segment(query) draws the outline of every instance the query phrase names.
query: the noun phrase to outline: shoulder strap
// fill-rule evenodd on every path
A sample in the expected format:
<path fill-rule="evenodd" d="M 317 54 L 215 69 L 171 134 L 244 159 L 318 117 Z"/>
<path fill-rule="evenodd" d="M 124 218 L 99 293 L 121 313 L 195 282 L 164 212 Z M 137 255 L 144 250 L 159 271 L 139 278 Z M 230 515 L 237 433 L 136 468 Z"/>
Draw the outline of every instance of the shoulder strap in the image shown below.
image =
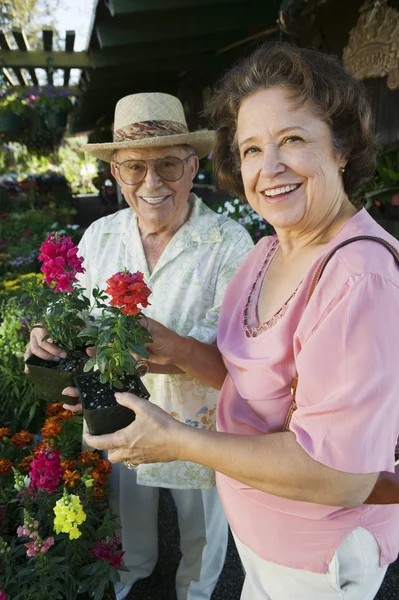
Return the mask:
<path fill-rule="evenodd" d="M 320 264 L 314 276 L 310 285 L 306 301 L 305 307 L 307 306 L 324 271 L 328 263 L 339 249 L 356 241 L 367 240 L 373 241 L 381 244 L 390 252 L 399 268 L 399 254 L 398 250 L 383 238 L 371 236 L 357 236 L 343 241 L 332 249 L 324 258 Z M 283 431 L 288 431 L 292 416 L 297 407 L 295 397 L 296 399 L 296 391 L 298 383 L 298 373 L 296 369 L 291 385 L 291 389 L 292 401 L 284 423 Z"/>

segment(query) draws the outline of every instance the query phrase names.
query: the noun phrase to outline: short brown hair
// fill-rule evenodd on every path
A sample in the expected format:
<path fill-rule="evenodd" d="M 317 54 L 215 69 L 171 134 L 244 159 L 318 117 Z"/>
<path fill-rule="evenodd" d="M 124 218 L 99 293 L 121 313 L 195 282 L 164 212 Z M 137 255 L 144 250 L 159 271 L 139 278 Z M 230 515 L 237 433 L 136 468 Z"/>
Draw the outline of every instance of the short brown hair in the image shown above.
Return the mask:
<path fill-rule="evenodd" d="M 217 132 L 213 158 L 214 169 L 219 182 L 224 188 L 245 200 L 244 187 L 240 172 L 240 163 L 236 137 L 236 130 L 238 111 L 244 99 L 258 91 L 276 86 L 286 87 L 293 99 L 301 106 L 308 101 L 312 102 L 317 116 L 323 119 L 330 127 L 335 152 L 345 155 L 348 159 L 343 177 L 345 193 L 350 194 L 357 190 L 364 178 L 373 174 L 375 167 L 377 147 L 373 129 L 371 109 L 363 84 L 346 73 L 342 65 L 336 57 L 313 50 L 296 47 L 286 43 L 272 42 L 259 47 L 254 53 L 240 62 L 229 71 L 216 86 L 206 112 Z"/>

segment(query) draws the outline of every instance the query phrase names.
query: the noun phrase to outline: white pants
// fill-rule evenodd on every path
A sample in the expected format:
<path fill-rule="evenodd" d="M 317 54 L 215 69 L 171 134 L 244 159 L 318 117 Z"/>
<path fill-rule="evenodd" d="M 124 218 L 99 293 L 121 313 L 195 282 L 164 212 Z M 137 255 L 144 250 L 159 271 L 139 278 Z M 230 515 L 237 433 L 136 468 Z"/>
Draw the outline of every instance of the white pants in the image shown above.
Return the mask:
<path fill-rule="evenodd" d="M 234 535 L 236 545 L 246 573 L 241 600 L 373 600 L 378 592 L 388 567 L 380 567 L 380 550 L 375 538 L 363 528 L 358 528 L 347 537 L 340 545 L 334 555 L 326 575 L 282 566 L 261 559 Z"/>
<path fill-rule="evenodd" d="M 210 489 L 198 490 L 174 489 L 170 490 L 176 505 L 180 535 L 180 543 L 182 558 L 176 574 L 176 586 L 177 600 L 210 600 L 212 593 L 224 564 L 228 538 L 228 527 L 216 487 Z M 125 553 L 123 560 L 128 572 L 121 571 L 121 582 L 128 584 L 149 576 L 155 567 L 158 557 L 158 516 L 159 488 L 137 485 L 135 470 L 128 470 L 123 464 L 113 465 L 110 481 L 113 492 L 111 500 L 111 509 L 120 517 L 122 546 Z"/>

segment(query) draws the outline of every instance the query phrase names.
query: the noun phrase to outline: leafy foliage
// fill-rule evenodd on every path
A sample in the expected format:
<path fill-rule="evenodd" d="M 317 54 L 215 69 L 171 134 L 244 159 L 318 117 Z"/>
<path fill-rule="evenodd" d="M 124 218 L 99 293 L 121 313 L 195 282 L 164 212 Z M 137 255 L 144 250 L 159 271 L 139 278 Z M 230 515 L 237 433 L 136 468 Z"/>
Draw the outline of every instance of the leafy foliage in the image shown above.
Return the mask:
<path fill-rule="evenodd" d="M 97 307 L 102 310 L 100 318 L 92 319 L 92 323 L 80 332 L 79 337 L 83 339 L 86 344 L 96 348 L 96 356 L 87 361 L 84 368 L 85 373 L 97 367 L 100 372 L 100 383 L 109 383 L 118 390 L 123 388 L 123 376 L 128 373 L 132 375 L 136 374 L 136 359 L 132 356 L 131 352 L 144 357 L 149 357 L 144 345 L 152 341 L 149 331 L 139 325 L 139 320 L 144 315 L 140 312 L 135 315 L 125 315 L 117 308 L 105 304 L 107 297 L 102 291 L 94 288 L 93 293 Z"/>

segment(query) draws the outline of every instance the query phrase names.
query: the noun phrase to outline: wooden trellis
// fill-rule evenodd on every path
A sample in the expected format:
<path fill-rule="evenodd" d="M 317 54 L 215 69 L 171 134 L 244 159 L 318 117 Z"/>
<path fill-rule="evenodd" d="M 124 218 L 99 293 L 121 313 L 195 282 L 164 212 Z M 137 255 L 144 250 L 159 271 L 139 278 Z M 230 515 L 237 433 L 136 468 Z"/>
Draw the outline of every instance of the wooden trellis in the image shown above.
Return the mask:
<path fill-rule="evenodd" d="M 53 50 L 53 30 L 48 28 L 42 29 L 43 43 L 43 50 L 31 50 L 25 34 L 20 28 L 13 28 L 11 33 L 19 49 L 12 49 L 8 35 L 0 29 L 0 66 L 3 77 L 9 88 L 19 93 L 40 85 L 35 71 L 38 67 L 46 70 L 48 84 L 53 86 L 53 74 L 56 69 L 63 69 L 63 86 L 57 86 L 57 89 L 64 89 L 75 96 L 81 92 L 78 86 L 69 86 L 70 72 L 73 68 L 80 69 L 87 77 L 87 71 L 91 66 L 91 59 L 87 52 L 74 52 L 75 31 L 70 30 L 66 32 L 65 45 L 65 50 Z M 30 83 L 22 70 L 27 69 L 32 83 Z"/>

